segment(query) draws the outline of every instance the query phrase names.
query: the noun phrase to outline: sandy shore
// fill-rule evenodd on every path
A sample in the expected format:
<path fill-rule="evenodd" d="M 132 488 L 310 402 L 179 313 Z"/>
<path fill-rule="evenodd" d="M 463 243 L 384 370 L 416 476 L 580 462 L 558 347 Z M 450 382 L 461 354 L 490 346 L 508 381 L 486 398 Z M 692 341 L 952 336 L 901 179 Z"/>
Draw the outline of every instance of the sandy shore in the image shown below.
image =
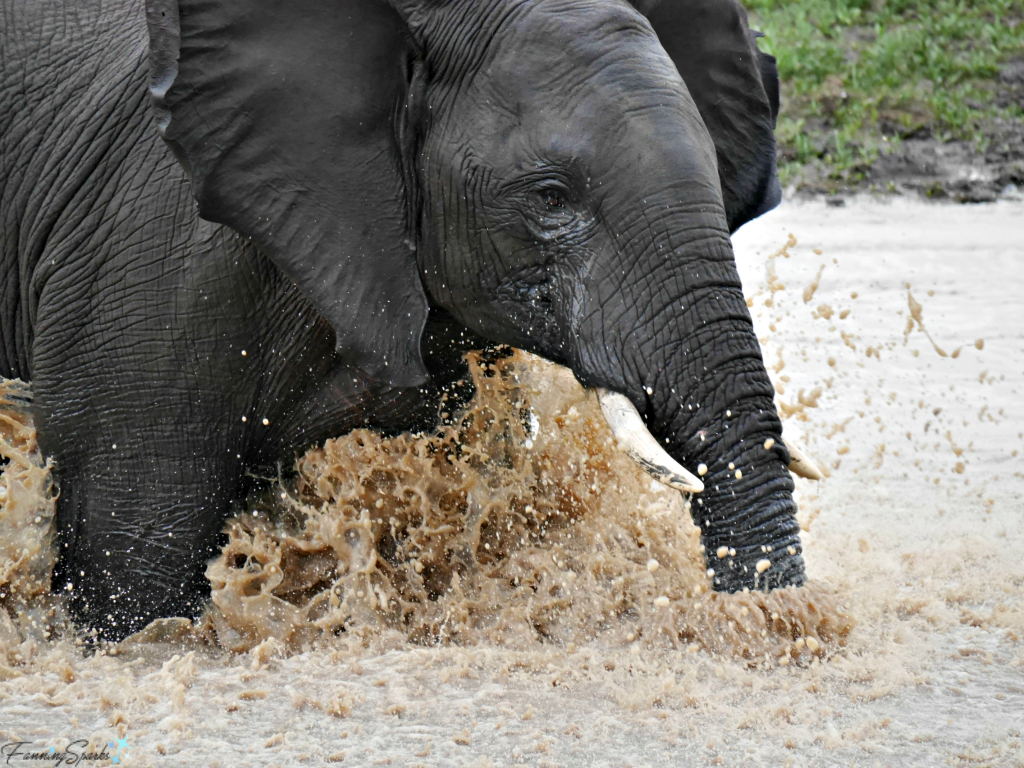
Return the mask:
<path fill-rule="evenodd" d="M 701 650 L 653 648 L 637 643 L 547 646 L 519 652 L 480 644 L 474 648 L 404 646 L 361 653 L 340 649 L 281 656 L 270 642 L 244 655 L 168 641 L 137 644 L 118 655 L 83 658 L 70 643 L 39 649 L 34 660 L 0 683 L 0 744 L 25 740 L 39 749 L 85 738 L 93 747 L 123 739 L 122 765 L 278 766 L 335 763 L 346 765 L 797 765 L 1024 765 L 1024 207 L 1020 202 L 971 207 L 899 201 L 789 204 L 744 228 L 735 238 L 738 262 L 789 433 L 796 433 L 831 476 L 821 483 L 797 481 L 809 575 L 837 595 L 856 624 L 844 647 L 830 648 L 824 660 L 767 669 Z"/>

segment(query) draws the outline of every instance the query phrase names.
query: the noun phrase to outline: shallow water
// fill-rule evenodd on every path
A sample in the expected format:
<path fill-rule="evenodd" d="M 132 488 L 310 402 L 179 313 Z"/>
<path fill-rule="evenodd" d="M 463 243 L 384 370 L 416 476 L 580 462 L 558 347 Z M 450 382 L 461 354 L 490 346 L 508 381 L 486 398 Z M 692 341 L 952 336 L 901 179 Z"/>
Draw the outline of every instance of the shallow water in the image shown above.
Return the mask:
<path fill-rule="evenodd" d="M 306 456 L 299 481 L 234 522 L 232 541 L 209 571 L 216 599 L 200 628 L 169 622 L 100 655 L 84 658 L 72 640 L 44 636 L 59 620 L 59 604 L 29 616 L 15 604 L 41 605 L 31 574 L 7 590 L 6 662 L 0 671 L 0 739 L 59 746 L 79 737 L 99 745 L 117 737 L 131 744 L 127 764 L 293 765 L 332 760 L 346 764 L 500 765 L 861 764 L 1024 764 L 1024 493 L 1021 385 L 1024 363 L 1019 231 L 1024 206 L 1008 204 L 974 208 L 870 202 L 835 210 L 819 204 L 789 205 L 748 226 L 735 238 L 737 257 L 788 433 L 796 433 L 830 476 L 820 484 L 797 480 L 803 543 L 813 586 L 786 596 L 708 597 L 697 540 L 680 499 L 641 476 L 609 441 L 597 410 L 569 376 L 519 356 L 485 376 L 472 418 L 434 440 L 350 435 Z M 0 525 L 32 519 L 18 528 L 33 555 L 0 577 L 45 569 L 46 501 L 6 502 Z"/>

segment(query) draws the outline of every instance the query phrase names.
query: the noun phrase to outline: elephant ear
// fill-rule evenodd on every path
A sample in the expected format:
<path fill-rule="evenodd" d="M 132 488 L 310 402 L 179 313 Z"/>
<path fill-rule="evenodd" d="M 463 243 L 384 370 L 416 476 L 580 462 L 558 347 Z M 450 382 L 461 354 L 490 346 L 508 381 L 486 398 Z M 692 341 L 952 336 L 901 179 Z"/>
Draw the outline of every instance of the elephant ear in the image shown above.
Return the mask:
<path fill-rule="evenodd" d="M 715 144 L 721 184 L 729 229 L 733 232 L 748 221 L 774 208 L 781 200 L 781 188 L 776 172 L 774 128 L 779 106 L 779 82 L 774 58 L 758 49 L 755 38 L 761 35 L 749 30 L 746 12 L 738 0 L 635 0 L 636 8 L 646 15 L 687 86 Z"/>
<path fill-rule="evenodd" d="M 148 0 L 147 17 L 150 35 L 151 95 L 160 132 L 190 176 L 201 218 L 226 225 L 252 240 L 293 281 L 335 329 L 339 354 L 371 375 L 395 386 L 417 386 L 428 379 L 420 351 L 420 338 L 429 308 L 406 229 L 404 186 L 395 128 L 407 96 L 409 49 L 403 20 L 382 0 L 245 0 Z"/>

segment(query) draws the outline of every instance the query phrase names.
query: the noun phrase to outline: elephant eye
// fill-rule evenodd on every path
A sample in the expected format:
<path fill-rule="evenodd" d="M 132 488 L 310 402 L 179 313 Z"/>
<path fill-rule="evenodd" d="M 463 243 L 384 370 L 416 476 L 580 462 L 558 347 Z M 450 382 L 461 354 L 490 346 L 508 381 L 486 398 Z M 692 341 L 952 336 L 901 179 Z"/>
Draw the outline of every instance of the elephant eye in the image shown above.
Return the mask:
<path fill-rule="evenodd" d="M 557 190 L 549 188 L 541 191 L 541 196 L 545 206 L 551 209 L 560 209 L 564 208 L 565 203 L 563 194 Z"/>

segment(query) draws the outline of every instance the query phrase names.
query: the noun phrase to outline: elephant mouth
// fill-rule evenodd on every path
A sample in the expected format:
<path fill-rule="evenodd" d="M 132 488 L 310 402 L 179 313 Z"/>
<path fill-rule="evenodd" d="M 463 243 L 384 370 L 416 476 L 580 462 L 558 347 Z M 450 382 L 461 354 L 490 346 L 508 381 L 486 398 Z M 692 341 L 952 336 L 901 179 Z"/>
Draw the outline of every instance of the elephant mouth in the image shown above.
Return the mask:
<path fill-rule="evenodd" d="M 665 485 L 686 493 L 701 493 L 704 489 L 704 485 L 700 478 L 689 471 L 668 454 L 650 433 L 635 406 L 625 395 L 598 387 L 596 393 L 604 416 L 621 449 L 642 469 L 655 480 Z M 807 456 L 794 440 L 790 439 L 784 441 L 790 455 L 789 470 L 798 476 L 819 481 L 823 476 L 820 470 Z M 701 464 L 696 471 L 702 475 L 708 470 Z"/>

